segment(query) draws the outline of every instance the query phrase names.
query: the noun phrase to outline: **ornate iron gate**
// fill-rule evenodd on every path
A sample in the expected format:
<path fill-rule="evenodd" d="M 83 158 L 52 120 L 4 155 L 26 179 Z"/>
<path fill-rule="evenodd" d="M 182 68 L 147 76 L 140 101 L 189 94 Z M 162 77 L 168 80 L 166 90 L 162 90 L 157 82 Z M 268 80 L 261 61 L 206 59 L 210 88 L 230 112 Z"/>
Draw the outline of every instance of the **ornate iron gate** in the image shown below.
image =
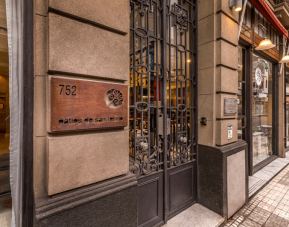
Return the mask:
<path fill-rule="evenodd" d="M 130 171 L 138 176 L 138 191 L 139 195 L 138 226 L 153 226 L 163 224 L 170 218 L 194 203 L 196 199 L 196 174 L 197 132 L 197 21 L 197 0 L 130 0 L 130 98 L 129 102 L 130 108 Z"/>

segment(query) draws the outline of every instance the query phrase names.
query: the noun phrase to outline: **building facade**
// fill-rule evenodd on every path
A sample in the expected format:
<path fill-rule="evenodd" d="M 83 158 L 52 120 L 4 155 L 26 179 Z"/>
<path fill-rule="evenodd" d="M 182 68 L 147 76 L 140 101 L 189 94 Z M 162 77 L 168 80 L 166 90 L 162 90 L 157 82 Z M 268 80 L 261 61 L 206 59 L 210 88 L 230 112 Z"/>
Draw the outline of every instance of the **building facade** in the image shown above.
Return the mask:
<path fill-rule="evenodd" d="M 286 1 L 260 0 L 241 1 L 242 10 L 238 11 L 237 1 L 221 0 L 93 0 L 52 0 L 22 1 L 8 0 L 1 5 L 6 14 L 6 59 L 9 52 L 9 71 L 1 72 L 6 82 L 1 83 L 0 112 L 5 120 L 0 129 L 6 139 L 11 138 L 4 153 L 10 154 L 10 178 L 14 226 L 143 226 L 161 226 L 178 214 L 196 203 L 201 204 L 224 218 L 224 222 L 249 201 L 249 178 L 278 157 L 285 157 L 289 144 L 289 64 L 279 62 L 288 52 L 289 7 Z M 267 38 L 272 42 L 272 48 L 260 50 L 261 41 Z"/>

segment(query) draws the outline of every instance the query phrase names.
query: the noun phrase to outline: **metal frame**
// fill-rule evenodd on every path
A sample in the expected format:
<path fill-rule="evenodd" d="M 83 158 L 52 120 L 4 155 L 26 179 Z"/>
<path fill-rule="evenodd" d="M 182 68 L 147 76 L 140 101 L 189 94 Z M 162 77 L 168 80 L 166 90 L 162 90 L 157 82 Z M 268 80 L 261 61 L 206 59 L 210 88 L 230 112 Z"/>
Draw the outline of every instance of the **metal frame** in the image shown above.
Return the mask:
<path fill-rule="evenodd" d="M 245 109 L 245 138 L 242 139 L 247 142 L 248 146 L 248 169 L 249 175 L 252 175 L 253 170 L 252 165 L 253 161 L 252 160 L 253 158 L 251 150 L 252 150 L 252 139 L 251 135 L 252 131 L 252 123 L 251 125 L 252 119 L 251 111 L 252 107 L 252 95 L 251 97 L 252 91 L 251 77 L 252 67 L 252 54 L 253 50 L 251 45 L 249 45 L 241 40 L 239 42 L 239 46 L 244 49 L 244 67 L 243 73 L 245 73 L 244 77 L 245 81 L 245 93 L 243 98 L 245 99 L 245 106 L 243 106 L 243 109 Z"/>
<path fill-rule="evenodd" d="M 278 96 L 274 91 L 278 90 L 279 85 L 278 80 L 278 62 L 274 59 L 268 56 L 261 51 L 254 51 L 254 34 L 256 33 L 255 28 L 255 9 L 256 8 L 252 7 L 251 12 L 251 25 L 252 33 L 251 37 L 253 45 L 248 44 L 245 42 L 240 40 L 239 42 L 242 46 L 246 48 L 245 69 L 246 73 L 245 78 L 246 76 L 246 92 L 245 96 L 246 102 L 246 141 L 248 144 L 249 175 L 253 176 L 252 175 L 272 161 L 275 160 L 278 154 L 279 145 L 278 144 L 278 112 L 273 112 L 273 123 L 272 121 L 273 129 L 272 135 L 273 137 L 273 141 L 272 145 L 273 155 L 267 159 L 259 163 L 255 166 L 253 166 L 253 152 L 252 129 L 252 82 L 251 78 L 253 70 L 253 59 L 252 57 L 254 53 L 267 60 L 271 62 L 273 66 L 273 98 L 273 104 L 272 109 L 278 109 L 278 104 L 279 106 L 278 100 L 279 100 Z M 271 31 L 269 37 L 269 39 L 271 35 Z M 272 27 L 271 25 L 267 27 Z"/>
<path fill-rule="evenodd" d="M 245 96 L 246 100 L 246 117 L 247 115 L 246 122 L 246 141 L 248 145 L 248 161 L 249 166 L 248 171 L 249 169 L 249 175 L 253 175 L 253 167 L 252 169 L 253 164 L 253 160 L 252 145 L 253 144 L 251 135 L 252 135 L 252 108 L 252 93 L 251 76 L 253 68 L 252 59 L 252 50 L 251 46 L 250 46 L 246 48 L 246 57 L 245 61 L 246 67 L 245 65 L 246 76 L 245 74 L 246 80 L 246 92 Z"/>
<path fill-rule="evenodd" d="M 246 112 L 247 108 L 246 103 L 247 103 L 246 96 L 246 88 L 247 90 L 246 83 L 247 80 L 246 75 L 246 70 L 247 66 L 245 61 L 246 59 L 246 49 L 241 46 L 240 47 L 242 50 L 242 65 L 243 63 L 242 78 L 240 82 L 238 77 L 238 83 L 241 83 L 242 89 L 242 95 L 241 93 L 242 99 L 242 115 L 239 115 L 239 110 L 238 113 L 238 120 L 242 119 L 241 120 L 242 122 L 242 126 L 240 128 L 238 125 L 238 130 L 242 130 L 242 139 L 246 141 Z"/>
<path fill-rule="evenodd" d="M 276 159 L 279 154 L 278 134 L 279 130 L 278 120 L 279 116 L 278 115 L 279 100 L 278 93 L 275 91 L 278 91 L 279 87 L 278 72 L 278 62 L 274 59 L 271 58 L 262 52 L 260 51 L 253 51 L 252 54 L 255 54 L 267 60 L 272 63 L 272 94 L 273 99 L 272 100 L 272 110 L 278 110 L 276 111 L 272 111 L 272 142 L 272 147 L 273 155 L 269 157 L 261 162 L 255 165 L 255 166 L 251 165 L 252 173 L 252 175 L 254 174 L 268 164 Z M 253 148 L 252 147 L 253 143 L 252 142 L 251 149 L 251 158 L 253 158 L 252 155 Z M 253 163 L 253 160 L 251 160 L 251 164 Z M 252 120 L 251 122 L 251 128 L 252 126 Z M 251 83 L 251 88 L 252 86 L 252 81 Z"/>
<path fill-rule="evenodd" d="M 139 223 L 140 226 L 151 226 L 166 223 L 168 219 L 196 201 L 197 175 L 196 171 L 197 159 L 197 128 L 198 124 L 197 113 L 197 20 L 197 0 L 179 0 L 178 3 L 170 4 L 170 1 L 156 0 L 130 0 L 130 8 L 132 17 L 130 32 L 132 42 L 130 58 L 130 120 L 130 170 L 138 176 L 139 187 L 147 185 L 151 182 L 156 182 L 164 186 L 161 192 L 163 199 L 163 212 L 159 211 L 163 216 L 143 223 Z M 194 196 L 178 205 L 173 207 L 171 200 L 171 177 L 184 171 L 192 175 Z M 149 19 L 150 13 L 154 15 L 155 22 L 152 26 Z M 173 86 L 175 86 L 176 103 L 172 102 L 173 92 Z M 172 33 L 175 37 L 175 43 L 170 40 Z M 175 53 L 175 62 L 171 61 Z M 189 74 L 188 62 L 191 66 Z M 190 31 L 191 36 L 187 36 Z M 155 28 L 150 30 L 151 26 Z"/>
<path fill-rule="evenodd" d="M 286 96 L 287 98 L 286 91 L 287 93 L 286 88 L 286 76 L 287 68 L 285 63 L 284 66 L 284 126 L 285 124 L 284 131 L 284 146 L 286 149 L 287 152 L 289 150 L 289 146 L 287 146 L 287 141 L 285 140 L 289 139 L 289 135 L 287 135 L 286 122 L 287 115 L 286 112 L 287 107 L 286 104 L 287 106 Z"/>
<path fill-rule="evenodd" d="M 24 75 L 23 84 L 24 88 L 23 90 L 24 94 L 23 107 L 24 108 L 23 115 L 23 148 L 22 153 L 23 165 L 22 169 L 23 179 L 22 198 L 23 196 L 22 207 L 22 227 L 29 227 L 33 226 L 34 205 L 33 180 L 33 129 L 34 95 L 34 66 L 33 31 L 33 12 L 34 14 L 33 5 L 33 0 L 26 0 L 23 5 L 24 9 L 23 10 L 24 19 L 23 17 L 23 45 L 24 49 L 23 64 L 23 77 Z"/>

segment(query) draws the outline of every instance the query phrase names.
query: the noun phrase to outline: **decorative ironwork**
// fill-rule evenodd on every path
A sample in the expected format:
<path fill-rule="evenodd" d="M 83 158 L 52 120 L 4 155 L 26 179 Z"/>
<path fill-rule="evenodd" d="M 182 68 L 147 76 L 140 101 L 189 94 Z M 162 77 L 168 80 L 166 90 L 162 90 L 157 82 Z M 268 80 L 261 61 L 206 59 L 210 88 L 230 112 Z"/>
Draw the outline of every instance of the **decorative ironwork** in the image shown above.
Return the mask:
<path fill-rule="evenodd" d="M 175 24 L 177 24 L 181 27 L 179 28 L 180 30 L 180 34 L 183 35 L 184 33 L 184 27 L 187 31 L 188 25 L 188 11 L 179 5 L 175 3 L 174 6 L 175 12 L 174 10 L 175 18 Z"/>
<path fill-rule="evenodd" d="M 172 144 L 170 144 L 170 159 L 171 163 L 169 163 L 173 166 L 177 166 L 183 164 L 181 163 L 186 163 L 193 160 L 192 159 L 192 158 L 194 154 L 192 153 L 190 147 L 191 149 L 191 141 L 188 141 L 188 145 L 189 144 L 187 147 L 187 142 L 181 142 L 179 139 L 179 142 L 181 145 L 180 149 L 176 149 L 174 145 Z M 183 136 L 182 138 L 184 138 Z"/>
<path fill-rule="evenodd" d="M 111 106 L 112 103 L 114 107 L 119 107 L 123 102 L 123 96 L 121 92 L 118 90 L 112 89 L 107 92 L 107 96 L 109 101 L 107 103 L 108 106 Z"/>
<path fill-rule="evenodd" d="M 197 126 L 194 117 L 197 111 L 195 104 L 196 87 L 197 83 L 195 63 L 197 47 L 193 40 L 196 35 L 195 31 L 197 20 L 193 1 L 181 0 L 177 4 L 170 0 L 131 0 L 131 33 L 130 40 L 131 44 L 130 55 L 130 78 L 129 82 L 130 96 L 130 139 L 129 143 L 130 171 L 138 176 L 145 175 L 168 168 L 195 160 L 196 139 L 194 133 Z M 168 39 L 166 34 L 173 35 Z M 166 16 L 167 20 L 162 19 Z"/>
<path fill-rule="evenodd" d="M 152 172 L 157 170 L 157 168 L 160 164 L 157 159 L 157 155 L 158 153 L 162 153 L 162 150 L 158 150 L 158 147 L 156 146 L 153 147 L 153 151 L 152 152 L 148 151 L 149 145 L 148 147 L 148 143 L 143 139 L 141 139 L 137 141 L 136 146 L 137 150 L 136 154 L 134 154 L 136 158 L 135 160 L 130 160 L 130 171 L 135 174 L 138 175 L 142 175 L 142 174 L 146 175 L 151 173 Z"/>
<path fill-rule="evenodd" d="M 133 0 L 136 2 L 140 4 L 139 9 L 140 9 L 139 13 L 142 18 L 145 14 L 145 11 L 143 6 L 147 6 L 149 7 L 149 11 L 151 11 L 152 0 Z"/>

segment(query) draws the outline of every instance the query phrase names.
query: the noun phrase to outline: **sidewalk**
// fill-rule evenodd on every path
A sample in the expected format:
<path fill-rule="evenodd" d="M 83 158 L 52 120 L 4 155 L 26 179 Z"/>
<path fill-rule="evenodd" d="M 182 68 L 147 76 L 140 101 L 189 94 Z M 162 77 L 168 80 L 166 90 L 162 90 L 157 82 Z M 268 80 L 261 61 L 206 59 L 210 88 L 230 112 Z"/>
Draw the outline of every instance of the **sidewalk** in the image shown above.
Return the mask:
<path fill-rule="evenodd" d="M 267 185 L 251 199 L 249 203 L 243 207 L 230 219 L 228 221 L 225 227 L 259 227 L 263 226 L 270 227 L 289 227 L 289 166 L 287 166 Z"/>

